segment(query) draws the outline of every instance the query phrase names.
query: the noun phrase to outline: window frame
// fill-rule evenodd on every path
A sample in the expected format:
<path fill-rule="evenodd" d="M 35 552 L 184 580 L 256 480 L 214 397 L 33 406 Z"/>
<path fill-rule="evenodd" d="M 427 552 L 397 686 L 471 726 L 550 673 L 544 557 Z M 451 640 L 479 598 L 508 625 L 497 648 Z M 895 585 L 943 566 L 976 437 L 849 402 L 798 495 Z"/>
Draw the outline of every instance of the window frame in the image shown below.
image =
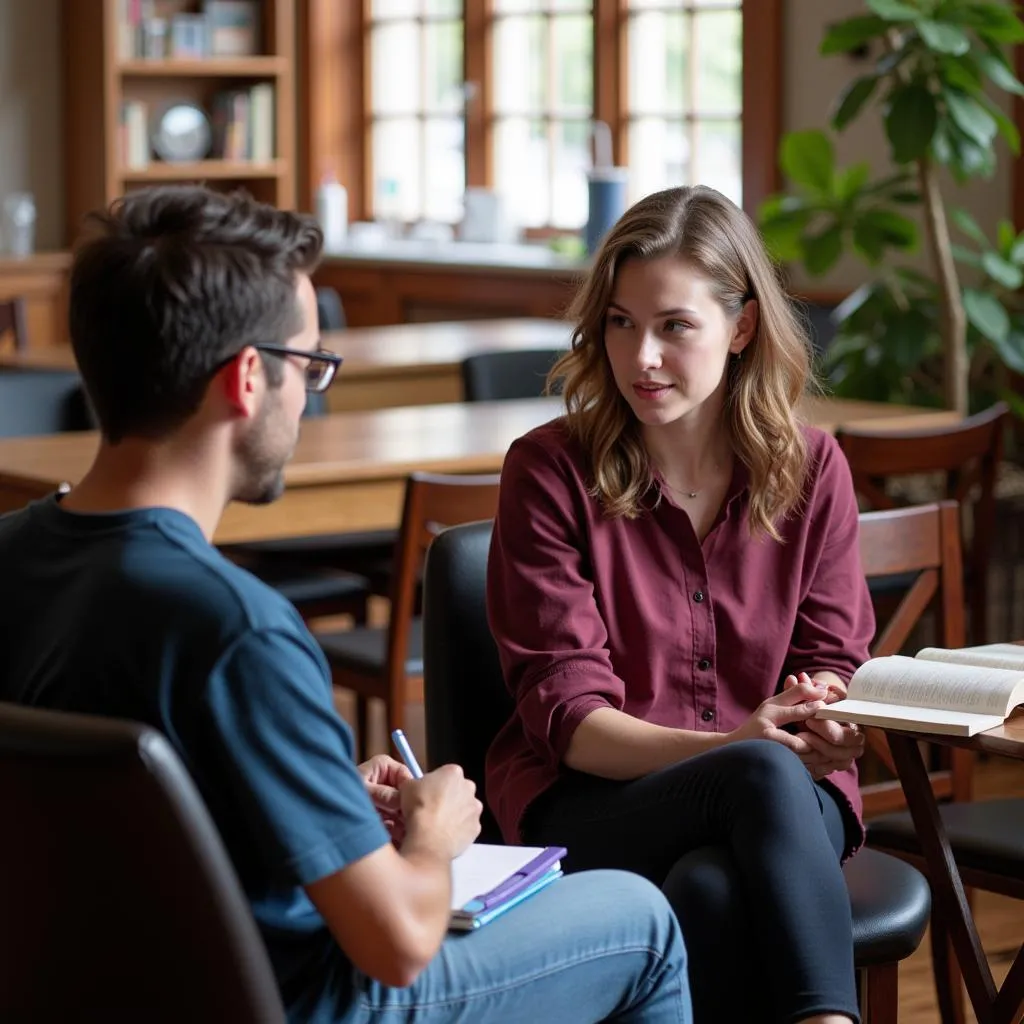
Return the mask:
<path fill-rule="evenodd" d="M 365 130 L 370 121 L 367 54 L 370 0 L 299 0 L 299 141 L 305 165 L 301 173 L 300 203 L 311 210 L 319 181 L 326 171 L 333 171 L 348 189 L 351 219 L 368 219 L 372 208 L 372 157 Z M 753 217 L 762 201 L 781 186 L 777 157 L 782 118 L 783 0 L 745 0 L 742 9 L 742 129 L 741 155 L 744 210 Z M 492 124 L 491 0 L 464 0 L 464 70 L 466 82 L 477 82 L 476 93 L 466 109 L 466 186 L 490 187 L 494 182 Z M 593 0 L 594 36 L 594 117 L 610 124 L 616 163 L 628 162 L 625 69 L 627 0 Z"/>

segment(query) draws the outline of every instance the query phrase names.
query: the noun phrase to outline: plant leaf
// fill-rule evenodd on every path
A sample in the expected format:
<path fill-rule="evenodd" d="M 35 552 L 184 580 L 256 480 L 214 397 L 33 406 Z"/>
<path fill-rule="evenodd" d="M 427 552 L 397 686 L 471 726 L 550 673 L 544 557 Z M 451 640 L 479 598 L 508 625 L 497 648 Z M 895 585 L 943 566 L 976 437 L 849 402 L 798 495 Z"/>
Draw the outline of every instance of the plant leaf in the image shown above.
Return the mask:
<path fill-rule="evenodd" d="M 1008 257 L 1016 239 L 1016 232 L 1012 223 L 1007 218 L 1001 218 L 997 225 L 997 231 L 996 235 L 997 247 L 1001 254 Z"/>
<path fill-rule="evenodd" d="M 894 211 L 875 207 L 864 212 L 859 222 L 869 224 L 880 233 L 887 245 L 909 251 L 916 249 L 918 238 L 918 229 L 914 221 Z"/>
<path fill-rule="evenodd" d="M 1016 123 L 1004 113 L 1000 107 L 987 95 L 981 94 L 980 100 L 996 122 L 999 134 L 1004 138 L 1008 147 L 1015 156 L 1020 154 L 1021 135 Z"/>
<path fill-rule="evenodd" d="M 992 339 L 993 347 L 1005 365 L 1010 369 L 1018 373 L 1024 373 L 1024 333 L 1020 330 L 1011 330 L 1005 338 L 1000 341 Z"/>
<path fill-rule="evenodd" d="M 891 146 L 894 162 L 906 163 L 922 157 L 926 153 L 934 135 L 938 121 L 938 114 L 933 96 L 927 88 L 919 83 L 896 88 L 892 95 L 892 101 L 885 118 L 886 133 Z"/>
<path fill-rule="evenodd" d="M 975 268 L 981 268 L 981 258 L 979 254 L 970 249 L 956 243 L 951 243 L 950 250 L 953 256 L 957 261 L 968 265 Z"/>
<path fill-rule="evenodd" d="M 783 139 L 780 148 L 780 164 L 783 171 L 791 180 L 821 194 L 831 194 L 835 169 L 834 150 L 830 139 L 820 129 L 788 133 Z"/>
<path fill-rule="evenodd" d="M 834 113 L 832 117 L 832 126 L 837 131 L 841 131 L 856 117 L 876 88 L 878 81 L 877 76 L 867 75 L 855 79 L 845 88 L 838 98 Z"/>
<path fill-rule="evenodd" d="M 812 275 L 819 276 L 828 271 L 840 257 L 842 249 L 842 229 L 840 225 L 834 224 L 818 234 L 804 239 L 804 260 L 806 268 Z"/>
<path fill-rule="evenodd" d="M 863 45 L 872 39 L 882 35 L 887 29 L 888 25 L 885 20 L 875 15 L 866 15 L 850 18 L 830 26 L 819 48 L 819 53 L 825 55 L 850 51 Z"/>
<path fill-rule="evenodd" d="M 835 194 L 842 201 L 847 202 L 861 193 L 870 175 L 870 165 L 866 162 L 858 162 L 838 172 L 835 183 Z"/>
<path fill-rule="evenodd" d="M 979 146 L 989 146 L 994 138 L 997 130 L 997 123 L 986 108 L 972 97 L 956 89 L 944 89 L 943 94 L 950 117 L 959 129 Z"/>
<path fill-rule="evenodd" d="M 1018 95 L 1024 96 L 1024 83 L 1020 82 L 1004 59 L 990 51 L 975 53 L 975 58 L 981 71 L 1000 89 Z"/>
<path fill-rule="evenodd" d="M 990 293 L 971 288 L 965 288 L 963 292 L 963 303 L 968 320 L 983 336 L 997 345 L 1005 341 L 1009 333 L 1010 325 L 1009 315 L 1001 302 Z"/>
<path fill-rule="evenodd" d="M 1022 232 L 1015 240 L 1010 249 L 1007 257 L 1013 262 L 1019 264 L 1024 264 L 1024 232 Z"/>
<path fill-rule="evenodd" d="M 879 16 L 887 21 L 913 21 L 921 17 L 921 11 L 900 0 L 867 0 L 867 6 Z"/>
<path fill-rule="evenodd" d="M 971 26 L 982 39 L 996 43 L 1015 43 L 1024 41 L 1024 25 L 1009 7 L 990 2 L 967 3 L 956 8 L 956 20 L 961 24 Z"/>
<path fill-rule="evenodd" d="M 990 244 L 987 236 L 970 213 L 963 208 L 955 207 L 948 210 L 950 218 L 960 231 L 983 248 L 989 248 Z"/>
<path fill-rule="evenodd" d="M 923 19 L 916 22 L 916 28 L 921 38 L 931 51 L 957 56 L 965 54 L 970 50 L 970 39 L 962 30 L 953 25 L 938 22 L 927 19 Z"/>
<path fill-rule="evenodd" d="M 1024 271 L 1018 266 L 1010 262 L 992 250 L 981 253 L 981 264 L 983 269 L 992 279 L 1005 288 L 1012 290 L 1019 288 L 1024 281 Z"/>

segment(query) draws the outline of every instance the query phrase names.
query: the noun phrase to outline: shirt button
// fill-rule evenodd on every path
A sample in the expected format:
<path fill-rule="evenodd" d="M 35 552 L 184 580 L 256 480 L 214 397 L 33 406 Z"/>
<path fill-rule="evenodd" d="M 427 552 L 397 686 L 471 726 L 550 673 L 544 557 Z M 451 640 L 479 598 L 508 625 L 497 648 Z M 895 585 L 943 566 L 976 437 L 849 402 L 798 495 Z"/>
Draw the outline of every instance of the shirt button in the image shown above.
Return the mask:
<path fill-rule="evenodd" d="M 702 658 L 698 663 L 698 668 L 703 671 L 708 670 L 711 666 L 711 660 L 707 658 Z"/>
<path fill-rule="evenodd" d="M 704 598 L 704 593 L 698 589 L 693 595 L 693 600 L 698 603 L 703 602 Z"/>
<path fill-rule="evenodd" d="M 714 712 L 710 709 L 705 709 L 701 714 L 702 721 L 709 722 L 714 718 Z"/>

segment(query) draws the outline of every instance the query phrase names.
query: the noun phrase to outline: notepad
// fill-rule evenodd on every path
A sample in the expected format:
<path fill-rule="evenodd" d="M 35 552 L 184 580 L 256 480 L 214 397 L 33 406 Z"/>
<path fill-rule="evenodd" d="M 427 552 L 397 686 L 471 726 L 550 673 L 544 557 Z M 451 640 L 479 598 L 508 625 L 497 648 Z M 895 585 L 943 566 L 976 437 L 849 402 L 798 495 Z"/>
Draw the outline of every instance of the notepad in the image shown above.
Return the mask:
<path fill-rule="evenodd" d="M 508 846 L 476 843 L 470 847 L 452 863 L 452 893 L 450 927 L 456 930 L 470 930 L 480 927 L 562 876 L 561 859 L 567 851 L 561 847 L 538 847 Z"/>

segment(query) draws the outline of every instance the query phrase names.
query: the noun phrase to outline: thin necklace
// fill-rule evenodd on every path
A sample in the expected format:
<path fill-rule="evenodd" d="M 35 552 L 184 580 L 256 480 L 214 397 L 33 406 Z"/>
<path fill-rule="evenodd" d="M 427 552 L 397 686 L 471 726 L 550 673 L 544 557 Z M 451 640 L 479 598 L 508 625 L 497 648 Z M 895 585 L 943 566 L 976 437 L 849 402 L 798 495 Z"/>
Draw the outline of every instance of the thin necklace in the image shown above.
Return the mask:
<path fill-rule="evenodd" d="M 693 499 L 699 496 L 701 490 L 688 491 L 684 491 L 677 488 L 671 484 L 666 480 L 662 480 L 667 488 L 677 495 L 685 497 L 689 499 Z"/>

